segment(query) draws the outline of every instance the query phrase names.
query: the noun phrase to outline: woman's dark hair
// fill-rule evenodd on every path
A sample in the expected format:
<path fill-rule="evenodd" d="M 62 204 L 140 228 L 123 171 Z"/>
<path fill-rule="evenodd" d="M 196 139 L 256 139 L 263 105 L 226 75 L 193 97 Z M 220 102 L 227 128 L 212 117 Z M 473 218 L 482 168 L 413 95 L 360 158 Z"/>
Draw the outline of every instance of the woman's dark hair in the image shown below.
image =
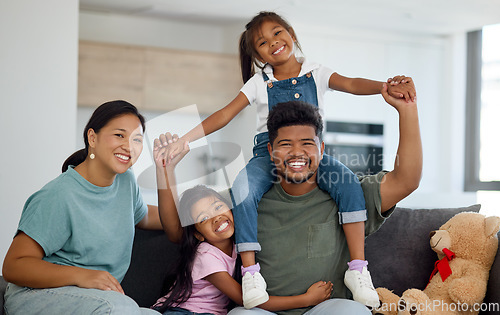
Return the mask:
<path fill-rule="evenodd" d="M 262 11 L 251 20 L 245 27 L 245 31 L 241 34 L 239 44 L 240 63 L 243 82 L 246 83 L 255 73 L 255 65 L 258 65 L 257 60 L 258 54 L 254 45 L 254 40 L 255 36 L 260 30 L 263 23 L 267 21 L 272 21 L 278 23 L 288 31 L 294 37 L 296 47 L 302 52 L 301 48 L 294 31 L 290 24 L 280 16 L 274 12 Z"/>
<path fill-rule="evenodd" d="M 198 246 L 201 242 L 196 238 L 195 234 L 197 231 L 193 223 L 184 227 L 180 247 L 180 255 L 175 270 L 175 280 L 172 284 L 164 283 L 162 295 L 168 294 L 167 299 L 161 307 L 155 309 L 163 314 L 169 307 L 175 307 L 187 301 L 191 295 L 193 282 L 192 277 L 192 269 Z M 181 222 L 194 222 L 191 214 L 191 210 L 195 203 L 206 197 L 215 197 L 229 205 L 231 204 L 217 192 L 203 185 L 198 185 L 187 190 L 183 193 L 179 202 L 179 207 L 178 211 Z M 166 278 L 166 282 L 171 279 Z"/>
<path fill-rule="evenodd" d="M 278 103 L 271 109 L 268 115 L 267 124 L 269 139 L 271 146 L 278 135 L 278 129 L 288 126 L 302 125 L 303 126 L 311 126 L 315 129 L 316 135 L 321 141 L 323 130 L 323 121 L 319 111 L 318 107 L 302 101 L 290 101 L 288 102 Z"/>
<path fill-rule="evenodd" d="M 85 148 L 77 151 L 65 160 L 62 167 L 62 172 L 66 171 L 70 165 L 76 166 L 82 163 L 86 158 L 88 154 L 89 143 L 88 140 L 88 130 L 93 129 L 95 133 L 98 133 L 107 123 L 113 119 L 126 114 L 132 114 L 138 117 L 141 123 L 143 131 L 145 131 L 145 118 L 140 114 L 135 106 L 123 100 L 116 100 L 114 101 L 107 102 L 101 105 L 94 111 L 83 132 L 83 136 Z"/>

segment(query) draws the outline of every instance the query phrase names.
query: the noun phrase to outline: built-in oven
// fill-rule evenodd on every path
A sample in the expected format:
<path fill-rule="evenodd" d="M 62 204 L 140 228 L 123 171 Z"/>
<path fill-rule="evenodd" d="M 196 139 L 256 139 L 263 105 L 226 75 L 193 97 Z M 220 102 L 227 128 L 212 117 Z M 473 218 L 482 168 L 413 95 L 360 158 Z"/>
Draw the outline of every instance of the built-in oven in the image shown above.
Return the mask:
<path fill-rule="evenodd" d="M 344 164 L 356 174 L 363 175 L 374 174 L 382 170 L 383 164 L 383 124 L 362 123 L 327 121 L 323 139 L 325 143 L 325 153 L 331 155 Z"/>

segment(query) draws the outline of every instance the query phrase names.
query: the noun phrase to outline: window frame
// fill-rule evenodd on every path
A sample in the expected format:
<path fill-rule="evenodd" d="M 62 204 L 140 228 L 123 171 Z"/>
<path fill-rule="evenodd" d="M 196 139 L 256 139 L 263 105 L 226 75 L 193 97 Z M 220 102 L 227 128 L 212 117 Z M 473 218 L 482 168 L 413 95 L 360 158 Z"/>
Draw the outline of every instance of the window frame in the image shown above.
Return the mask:
<path fill-rule="evenodd" d="M 486 190 L 493 191 L 500 191 L 500 181 L 481 181 L 479 177 L 480 161 L 480 127 L 481 105 L 482 73 L 482 30 L 467 33 L 467 68 L 466 91 L 466 117 L 465 158 L 464 181 L 464 191 L 471 191 Z"/>

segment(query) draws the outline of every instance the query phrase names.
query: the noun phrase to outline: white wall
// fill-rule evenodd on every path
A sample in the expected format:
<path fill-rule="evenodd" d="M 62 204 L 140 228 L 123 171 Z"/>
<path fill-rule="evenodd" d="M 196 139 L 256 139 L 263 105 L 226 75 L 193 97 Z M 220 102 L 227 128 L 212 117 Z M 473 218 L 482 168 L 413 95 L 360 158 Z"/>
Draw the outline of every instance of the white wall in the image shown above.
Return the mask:
<path fill-rule="evenodd" d="M 0 263 L 1 263 L 15 233 L 24 203 L 29 196 L 60 173 L 63 161 L 74 150 L 76 113 L 77 81 L 78 0 L 17 0 L 0 2 L 0 104 L 1 108 L 0 121 L 2 128 L 2 147 L 0 157 Z"/>

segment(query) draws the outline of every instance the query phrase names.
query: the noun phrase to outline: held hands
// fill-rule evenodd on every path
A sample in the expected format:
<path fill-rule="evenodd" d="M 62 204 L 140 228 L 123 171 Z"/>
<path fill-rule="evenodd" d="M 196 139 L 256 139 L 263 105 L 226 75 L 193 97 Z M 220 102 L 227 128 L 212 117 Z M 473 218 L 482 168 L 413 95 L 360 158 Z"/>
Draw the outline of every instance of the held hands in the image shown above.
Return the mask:
<path fill-rule="evenodd" d="M 112 276 L 109 272 L 100 270 L 95 270 L 85 269 L 81 268 L 78 274 L 76 281 L 76 286 L 83 288 L 90 288 L 103 290 L 107 291 L 112 290 L 124 294 L 124 292 L 120 284 L 117 279 Z"/>
<path fill-rule="evenodd" d="M 330 298 L 332 293 L 333 286 L 332 282 L 319 281 L 311 285 L 305 294 L 308 300 L 309 306 L 313 306 L 318 304 Z"/>
<path fill-rule="evenodd" d="M 392 77 L 387 80 L 388 86 L 388 92 L 392 97 L 404 99 L 408 102 L 414 102 L 416 98 L 416 93 L 412 78 L 402 75 Z"/>
<path fill-rule="evenodd" d="M 168 132 L 161 135 L 154 140 L 154 147 L 153 152 L 155 163 L 158 168 L 170 167 L 172 168 L 176 166 L 177 164 L 190 150 L 188 141 L 180 140 L 177 134 L 172 135 Z"/>
<path fill-rule="evenodd" d="M 387 103 L 391 105 L 397 110 L 399 111 L 401 109 L 405 107 L 411 106 L 415 106 L 416 104 L 416 96 L 412 99 L 409 101 L 403 98 L 395 97 L 391 95 L 390 94 L 388 90 L 389 88 L 389 84 L 385 83 L 384 82 L 381 92 L 381 94 Z M 409 84 L 413 90 L 415 90 L 413 82 L 412 81 L 404 84 Z"/>

